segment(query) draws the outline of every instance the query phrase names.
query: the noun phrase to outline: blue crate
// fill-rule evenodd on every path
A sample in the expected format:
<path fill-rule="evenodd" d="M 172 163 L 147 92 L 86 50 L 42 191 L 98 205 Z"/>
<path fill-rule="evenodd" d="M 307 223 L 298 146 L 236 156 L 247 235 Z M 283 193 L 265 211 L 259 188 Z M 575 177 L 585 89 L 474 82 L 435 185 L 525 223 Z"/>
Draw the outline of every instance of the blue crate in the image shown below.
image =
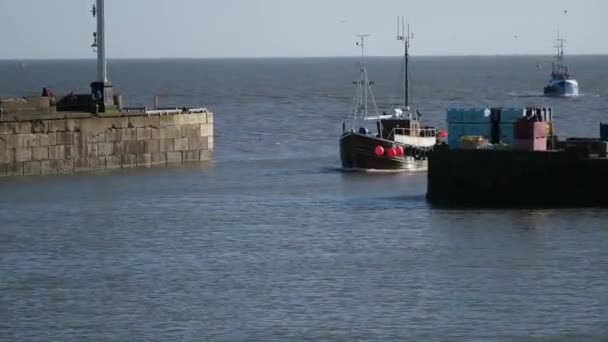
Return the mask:
<path fill-rule="evenodd" d="M 508 123 L 506 124 L 504 123 L 499 125 L 500 133 L 500 141 L 505 144 L 512 145 L 515 143 L 514 132 L 514 124 L 510 124 Z"/>
<path fill-rule="evenodd" d="M 501 111 L 500 115 L 500 119 L 501 123 L 513 123 L 517 122 L 521 118 L 526 116 L 526 109 L 524 108 L 502 108 Z"/>
<path fill-rule="evenodd" d="M 457 148 L 460 144 L 460 139 L 464 134 L 464 128 L 463 124 L 457 123 L 451 123 L 449 124 L 448 125 L 448 145 L 453 148 Z"/>
<path fill-rule="evenodd" d="M 470 136 L 481 136 L 485 138 L 490 140 L 492 135 L 492 125 L 489 123 L 468 123 L 464 125 L 463 129 L 464 129 L 463 135 Z"/>
<path fill-rule="evenodd" d="M 489 140 L 491 139 L 492 131 L 492 125 L 487 123 L 450 123 L 448 126 L 448 145 L 453 148 L 458 148 L 460 145 L 460 138 L 463 136 L 481 136 Z"/>
<path fill-rule="evenodd" d="M 459 108 L 448 108 L 447 111 L 447 122 L 448 124 L 453 123 L 462 123 L 463 121 L 463 114 L 464 110 Z"/>
<path fill-rule="evenodd" d="M 607 140 L 608 142 L 608 124 L 600 123 L 600 139 L 603 140 Z"/>
<path fill-rule="evenodd" d="M 468 109 L 463 112 L 462 117 L 463 115 L 462 122 L 465 123 L 491 123 L 492 119 L 491 110 L 487 108 L 474 108 L 472 109 Z"/>

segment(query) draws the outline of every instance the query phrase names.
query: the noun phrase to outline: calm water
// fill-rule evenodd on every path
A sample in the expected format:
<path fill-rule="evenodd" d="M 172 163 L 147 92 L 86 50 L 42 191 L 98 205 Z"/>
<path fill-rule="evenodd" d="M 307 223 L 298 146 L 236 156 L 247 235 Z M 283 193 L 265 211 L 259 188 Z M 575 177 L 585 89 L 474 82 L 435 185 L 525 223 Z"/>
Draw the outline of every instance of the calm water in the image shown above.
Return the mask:
<path fill-rule="evenodd" d="M 204 341 L 509 340 L 536 337 L 546 340 L 608 340 L 608 212 L 600 209 L 552 210 L 436 210 L 425 203 L 426 174 L 361 175 L 340 173 L 337 139 L 354 93 L 351 82 L 358 77 L 354 59 L 266 59 L 262 60 L 215 60 L 115 61 L 110 64 L 111 78 L 129 105 L 151 105 L 153 94 L 160 94 L 163 105 L 204 105 L 216 112 L 216 161 L 207 164 L 61 176 L 0 179 L 0 341 Z M 414 99 L 429 124 L 444 125 L 444 108 L 451 106 L 515 105 L 552 106 L 557 113 L 557 128 L 560 135 L 598 136 L 600 120 L 608 121 L 608 57 L 574 57 L 570 59 L 584 95 L 576 99 L 547 99 L 539 96 L 550 71 L 549 57 L 415 58 Z M 18 96 L 49 86 L 57 93 L 85 90 L 95 71 L 93 61 L 30 61 L 21 69 L 15 61 L 0 61 L 0 96 Z M 375 93 L 382 108 L 389 109 L 399 100 L 399 59 L 373 58 L 369 60 L 370 77 L 376 81 Z"/>

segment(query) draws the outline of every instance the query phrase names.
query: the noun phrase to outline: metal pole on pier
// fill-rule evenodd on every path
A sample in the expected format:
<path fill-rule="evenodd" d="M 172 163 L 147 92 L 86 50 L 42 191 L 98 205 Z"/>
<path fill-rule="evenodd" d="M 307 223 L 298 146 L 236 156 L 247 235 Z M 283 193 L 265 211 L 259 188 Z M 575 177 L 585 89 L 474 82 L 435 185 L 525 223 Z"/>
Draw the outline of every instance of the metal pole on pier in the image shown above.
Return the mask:
<path fill-rule="evenodd" d="M 111 84 L 108 79 L 107 74 L 106 45 L 105 14 L 105 0 L 96 0 L 96 6 L 93 7 L 92 12 L 97 21 L 97 30 L 95 34 L 95 41 L 93 45 L 97 48 L 97 78 L 95 82 L 91 83 L 91 89 L 94 102 L 100 112 L 105 112 L 109 109 L 116 109 L 117 105 L 114 101 L 114 92 Z"/>
<path fill-rule="evenodd" d="M 96 14 L 97 16 L 97 63 L 98 65 L 97 82 L 106 84 L 108 82 L 107 75 L 107 67 L 105 45 L 105 5 L 104 0 L 97 0 Z"/>

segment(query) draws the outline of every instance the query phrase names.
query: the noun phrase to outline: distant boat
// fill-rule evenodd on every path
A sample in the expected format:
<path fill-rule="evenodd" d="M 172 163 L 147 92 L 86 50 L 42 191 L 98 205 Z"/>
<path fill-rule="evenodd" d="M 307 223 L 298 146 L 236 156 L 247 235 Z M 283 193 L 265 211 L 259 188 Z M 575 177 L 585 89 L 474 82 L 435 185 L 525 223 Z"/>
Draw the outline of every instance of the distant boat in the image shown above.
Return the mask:
<path fill-rule="evenodd" d="M 27 66 L 23 63 L 20 63 L 19 66 L 19 68 L 24 68 Z"/>
<path fill-rule="evenodd" d="M 552 64 L 552 68 L 551 79 L 544 89 L 544 94 L 547 96 L 579 96 L 579 86 L 577 80 L 573 79 L 568 66 L 564 62 L 564 44 L 565 40 L 558 34 L 556 49 L 557 47 L 557 53 Z"/>

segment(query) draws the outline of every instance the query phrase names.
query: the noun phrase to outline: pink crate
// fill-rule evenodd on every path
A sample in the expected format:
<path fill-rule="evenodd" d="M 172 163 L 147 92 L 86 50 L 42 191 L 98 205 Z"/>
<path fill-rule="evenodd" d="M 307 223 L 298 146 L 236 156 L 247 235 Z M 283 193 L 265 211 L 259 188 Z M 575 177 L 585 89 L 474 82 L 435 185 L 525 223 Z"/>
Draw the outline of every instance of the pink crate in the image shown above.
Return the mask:
<path fill-rule="evenodd" d="M 547 149 L 547 139 L 545 138 L 540 138 L 538 139 L 516 139 L 514 145 L 516 149 L 530 151 L 546 151 Z"/>

